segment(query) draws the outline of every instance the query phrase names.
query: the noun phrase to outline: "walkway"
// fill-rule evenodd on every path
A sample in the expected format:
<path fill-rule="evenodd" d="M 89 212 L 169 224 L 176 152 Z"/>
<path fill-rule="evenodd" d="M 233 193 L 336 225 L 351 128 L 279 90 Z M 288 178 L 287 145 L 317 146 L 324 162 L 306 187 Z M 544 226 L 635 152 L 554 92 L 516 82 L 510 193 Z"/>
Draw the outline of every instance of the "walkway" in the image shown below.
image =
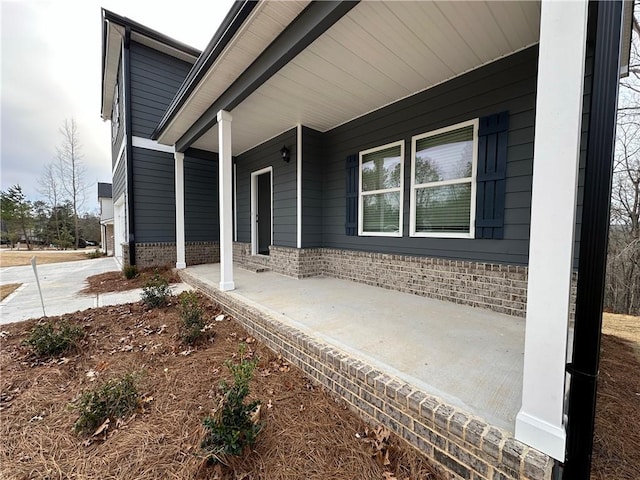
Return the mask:
<path fill-rule="evenodd" d="M 120 270 L 120 266 L 113 257 L 39 265 L 37 269 L 44 301 L 46 316 L 55 316 L 91 308 L 140 301 L 141 289 L 101 294 L 81 294 L 80 291 L 86 286 L 85 279 L 90 276 L 110 271 Z M 30 265 L 0 268 L 0 280 L 1 284 L 22 283 L 19 288 L 0 303 L 0 325 L 44 316 L 33 269 Z M 173 292 L 178 293 L 188 288 L 185 284 L 172 285 Z"/>

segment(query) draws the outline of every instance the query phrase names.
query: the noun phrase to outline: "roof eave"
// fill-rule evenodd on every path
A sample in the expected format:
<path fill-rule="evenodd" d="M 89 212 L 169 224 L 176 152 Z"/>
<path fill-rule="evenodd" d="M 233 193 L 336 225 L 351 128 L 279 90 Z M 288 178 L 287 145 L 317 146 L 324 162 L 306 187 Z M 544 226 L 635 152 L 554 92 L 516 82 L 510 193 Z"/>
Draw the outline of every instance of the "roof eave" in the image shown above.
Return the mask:
<path fill-rule="evenodd" d="M 625 79 L 629 74 L 629 69 L 633 31 L 633 4 L 634 4 L 633 0 L 624 0 L 623 4 L 622 35 L 621 53 L 620 62 L 620 77 Z"/>
<path fill-rule="evenodd" d="M 103 120 L 109 120 L 111 116 L 111 106 L 113 99 L 113 94 L 118 68 L 121 46 L 125 28 L 129 27 L 134 35 L 133 39 L 150 47 L 189 63 L 194 63 L 201 53 L 199 50 L 176 40 L 141 24 L 103 8 L 101 12 L 103 37 L 102 50 L 102 79 L 101 116 Z"/>
<path fill-rule="evenodd" d="M 252 11 L 259 2 L 254 0 L 239 0 L 234 2 L 218 29 L 190 71 L 171 102 L 161 120 L 152 133 L 151 138 L 157 140 L 174 119 L 177 113 L 187 100 L 212 65 L 242 25 Z"/>

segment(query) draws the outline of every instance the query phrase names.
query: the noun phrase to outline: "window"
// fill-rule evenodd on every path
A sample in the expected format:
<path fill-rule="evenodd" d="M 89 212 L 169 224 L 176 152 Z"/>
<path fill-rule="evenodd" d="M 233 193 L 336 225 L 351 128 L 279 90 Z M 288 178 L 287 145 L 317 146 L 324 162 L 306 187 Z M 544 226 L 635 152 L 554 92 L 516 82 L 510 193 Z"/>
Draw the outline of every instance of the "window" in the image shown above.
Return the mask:
<path fill-rule="evenodd" d="M 111 124 L 112 126 L 112 142 L 115 143 L 117 136 L 119 125 L 119 87 L 116 83 L 115 89 L 112 110 Z"/>
<path fill-rule="evenodd" d="M 476 183 L 475 179 L 477 165 L 478 119 L 417 136 L 412 138 L 412 153 L 410 231 L 410 236 L 461 238 L 474 238 L 474 232 Z"/>
<path fill-rule="evenodd" d="M 403 173 L 404 141 L 394 143 L 361 152 L 359 157 L 359 221 L 358 226 L 359 235 L 388 236 L 402 236 L 403 184 Z"/>

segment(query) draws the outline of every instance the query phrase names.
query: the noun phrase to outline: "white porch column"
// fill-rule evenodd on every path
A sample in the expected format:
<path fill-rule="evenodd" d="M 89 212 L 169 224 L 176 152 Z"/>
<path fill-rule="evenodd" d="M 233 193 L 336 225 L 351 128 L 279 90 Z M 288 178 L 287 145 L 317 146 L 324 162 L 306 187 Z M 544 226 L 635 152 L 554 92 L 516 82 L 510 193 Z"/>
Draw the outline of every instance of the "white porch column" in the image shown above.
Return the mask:
<path fill-rule="evenodd" d="M 174 152 L 175 164 L 175 179 L 176 211 L 176 244 L 177 254 L 176 269 L 182 269 L 186 268 L 185 249 L 185 231 L 184 208 L 184 153 L 180 152 Z"/>
<path fill-rule="evenodd" d="M 220 281 L 219 288 L 223 291 L 233 290 L 235 288 L 233 276 L 233 253 L 232 249 L 233 241 L 232 183 L 232 158 L 231 135 L 231 125 L 232 115 L 226 111 L 220 110 L 217 115 L 218 130 L 219 168 L 219 194 L 220 216 Z"/>
<path fill-rule="evenodd" d="M 563 414 L 569 307 L 573 256 L 576 196 L 582 113 L 585 50 L 587 21 L 587 1 L 542 1 L 538 70 L 529 260 L 529 268 L 524 360 L 522 407 L 516 418 L 515 436 L 519 440 L 561 461 L 565 458 L 565 430 Z"/>

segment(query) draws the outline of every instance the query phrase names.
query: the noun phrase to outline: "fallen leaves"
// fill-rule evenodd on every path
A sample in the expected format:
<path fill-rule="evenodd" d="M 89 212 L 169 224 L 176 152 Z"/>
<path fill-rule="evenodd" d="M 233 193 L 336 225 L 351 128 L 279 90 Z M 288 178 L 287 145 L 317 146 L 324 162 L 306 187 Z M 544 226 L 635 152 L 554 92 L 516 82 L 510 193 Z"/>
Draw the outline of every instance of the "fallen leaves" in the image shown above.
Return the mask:
<path fill-rule="evenodd" d="M 366 443 L 370 444 L 372 451 L 372 458 L 377 462 L 379 466 L 388 469 L 383 472 L 383 480 L 397 480 L 396 476 L 391 471 L 392 463 L 390 459 L 390 455 L 393 451 L 395 447 L 391 443 L 391 432 L 386 428 L 382 426 L 379 426 L 372 430 L 365 428 L 364 434 L 356 433 L 356 437 Z"/>

